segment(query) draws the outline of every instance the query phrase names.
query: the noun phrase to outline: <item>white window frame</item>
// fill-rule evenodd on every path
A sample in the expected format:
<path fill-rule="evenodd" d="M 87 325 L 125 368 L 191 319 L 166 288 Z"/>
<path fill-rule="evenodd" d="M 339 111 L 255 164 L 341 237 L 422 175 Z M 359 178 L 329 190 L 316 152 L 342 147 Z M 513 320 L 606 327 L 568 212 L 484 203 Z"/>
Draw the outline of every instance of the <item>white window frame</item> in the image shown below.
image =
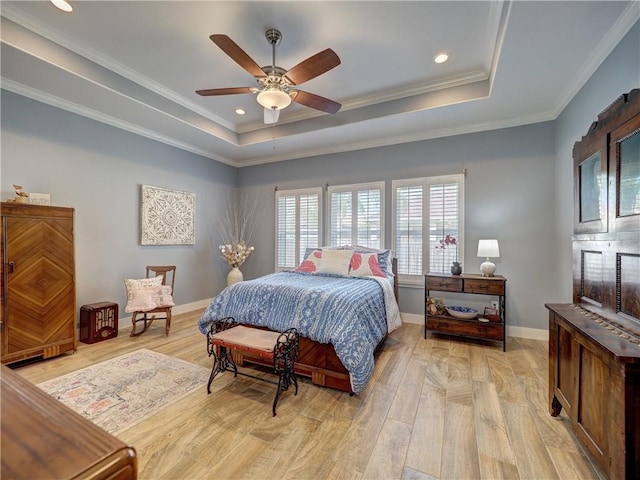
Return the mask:
<path fill-rule="evenodd" d="M 464 264 L 464 240 L 465 174 L 453 174 L 448 175 L 395 180 L 392 181 L 392 210 L 391 214 L 392 228 L 392 248 L 397 255 L 396 241 L 397 215 L 397 189 L 402 187 L 419 186 L 423 187 L 422 204 L 423 225 L 422 248 L 422 274 L 398 274 L 398 280 L 401 285 L 416 286 L 423 286 L 424 279 L 424 275 L 429 269 L 430 262 L 429 231 L 429 220 L 430 204 L 429 191 L 431 185 L 438 184 L 452 183 L 456 182 L 460 184 L 458 201 L 459 214 L 458 223 L 458 261 Z"/>
<path fill-rule="evenodd" d="M 323 204 L 323 187 L 315 187 L 311 188 L 286 190 L 276 190 L 275 201 L 275 256 L 274 261 L 275 267 L 275 271 L 288 270 L 295 268 L 300 264 L 302 260 L 300 252 L 300 197 L 304 195 L 318 194 L 318 247 L 322 246 L 323 238 Z M 279 198 L 285 196 L 295 196 L 295 266 L 286 266 L 278 265 L 279 237 L 278 224 L 279 226 Z"/>
<path fill-rule="evenodd" d="M 380 190 L 380 249 L 385 249 L 385 181 L 374 182 L 331 186 L 327 187 L 326 207 L 327 215 L 326 230 L 327 234 L 326 239 L 326 244 L 331 245 L 332 231 L 331 232 L 332 211 L 331 207 L 332 193 L 348 192 L 352 192 L 352 218 L 351 241 L 348 243 L 354 246 L 357 245 L 357 226 L 358 222 L 357 207 L 357 195 L 359 191 L 378 189 Z M 341 245 L 332 245 L 336 247 Z"/>

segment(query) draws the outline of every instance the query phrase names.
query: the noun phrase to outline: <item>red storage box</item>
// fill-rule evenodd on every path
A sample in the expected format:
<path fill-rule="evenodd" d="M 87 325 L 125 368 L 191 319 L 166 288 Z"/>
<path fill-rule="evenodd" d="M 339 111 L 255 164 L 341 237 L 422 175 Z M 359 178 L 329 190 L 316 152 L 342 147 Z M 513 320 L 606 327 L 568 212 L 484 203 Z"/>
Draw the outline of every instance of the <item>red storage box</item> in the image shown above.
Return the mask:
<path fill-rule="evenodd" d="M 82 306 L 80 312 L 80 341 L 90 344 L 117 337 L 118 329 L 118 304 L 110 302 L 101 302 Z"/>

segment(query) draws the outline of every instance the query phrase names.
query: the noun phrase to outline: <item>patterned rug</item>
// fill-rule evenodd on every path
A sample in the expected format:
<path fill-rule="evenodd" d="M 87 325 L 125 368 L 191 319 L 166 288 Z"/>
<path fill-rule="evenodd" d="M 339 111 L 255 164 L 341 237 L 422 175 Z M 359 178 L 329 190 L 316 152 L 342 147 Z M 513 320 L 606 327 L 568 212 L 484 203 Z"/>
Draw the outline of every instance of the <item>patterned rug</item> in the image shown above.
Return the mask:
<path fill-rule="evenodd" d="M 141 349 L 39 384 L 38 387 L 100 427 L 113 434 L 130 427 L 199 388 L 205 393 L 209 372 L 207 368 L 146 349 Z"/>

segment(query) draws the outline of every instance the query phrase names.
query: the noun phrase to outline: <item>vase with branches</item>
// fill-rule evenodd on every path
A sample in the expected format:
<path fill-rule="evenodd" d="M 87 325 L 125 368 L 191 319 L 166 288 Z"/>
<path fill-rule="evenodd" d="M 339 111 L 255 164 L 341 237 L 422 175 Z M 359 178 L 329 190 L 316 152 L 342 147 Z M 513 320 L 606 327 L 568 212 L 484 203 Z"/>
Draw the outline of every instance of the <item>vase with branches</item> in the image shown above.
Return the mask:
<path fill-rule="evenodd" d="M 239 268 L 256 249 L 250 244 L 253 232 L 258 216 L 259 203 L 257 197 L 250 197 L 246 195 L 237 195 L 225 199 L 218 224 L 223 242 L 219 247 L 221 256 L 230 266 L 231 270 L 227 278 L 227 283 L 232 284 L 242 280 L 243 275 Z"/>

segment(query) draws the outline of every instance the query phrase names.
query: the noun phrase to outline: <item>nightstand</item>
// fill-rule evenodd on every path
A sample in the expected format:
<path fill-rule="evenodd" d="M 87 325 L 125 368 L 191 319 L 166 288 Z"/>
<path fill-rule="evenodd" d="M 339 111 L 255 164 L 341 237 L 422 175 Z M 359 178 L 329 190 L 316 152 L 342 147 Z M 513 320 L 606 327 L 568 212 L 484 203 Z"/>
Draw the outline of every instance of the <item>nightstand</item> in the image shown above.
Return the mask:
<path fill-rule="evenodd" d="M 463 337 L 487 340 L 502 341 L 503 351 L 506 351 L 506 278 L 502 276 L 485 277 L 481 275 L 471 274 L 452 275 L 448 274 L 428 273 L 425 277 L 425 313 L 424 317 L 425 327 L 424 336 L 426 340 L 428 331 Z M 453 317 L 446 313 L 439 315 L 432 315 L 427 310 L 427 302 L 431 291 L 452 292 L 463 294 L 478 294 L 499 297 L 499 321 L 481 322 L 477 319 L 463 319 Z"/>

